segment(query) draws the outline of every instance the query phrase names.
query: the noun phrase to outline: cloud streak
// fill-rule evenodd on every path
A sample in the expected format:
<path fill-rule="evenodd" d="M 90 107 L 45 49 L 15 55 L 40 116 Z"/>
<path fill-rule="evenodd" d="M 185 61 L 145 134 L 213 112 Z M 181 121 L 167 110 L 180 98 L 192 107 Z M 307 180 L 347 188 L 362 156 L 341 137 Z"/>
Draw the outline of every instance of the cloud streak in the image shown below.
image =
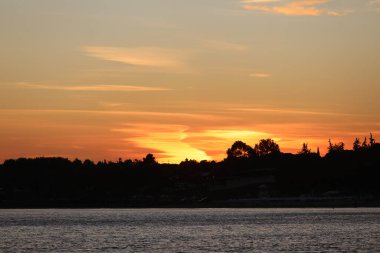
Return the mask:
<path fill-rule="evenodd" d="M 99 92 L 103 91 L 116 92 L 137 92 L 160 91 L 165 91 L 169 90 L 169 89 L 158 87 L 137 86 L 127 85 L 91 85 L 73 86 L 69 86 L 47 85 L 43 84 L 23 83 L 18 83 L 17 85 L 24 88 L 35 89 L 55 90 L 64 91 L 99 91 Z"/>
<path fill-rule="evenodd" d="M 137 47 L 133 48 L 121 47 L 92 47 L 88 46 L 83 48 L 85 55 L 107 61 L 117 62 L 134 66 L 145 67 L 149 67 L 165 69 L 180 69 L 185 67 L 185 61 L 184 63 L 185 54 L 182 50 L 174 49 L 151 47 Z"/>
<path fill-rule="evenodd" d="M 240 44 L 236 43 L 219 40 L 203 40 L 203 46 L 210 49 L 226 51 L 230 51 L 243 52 L 248 50 L 248 47 L 245 45 Z"/>
<path fill-rule="evenodd" d="M 250 77 L 261 78 L 267 78 L 271 76 L 270 74 L 266 73 L 253 73 L 249 74 Z"/>
<path fill-rule="evenodd" d="M 133 111 L 111 110 L 92 110 L 70 109 L 0 109 L 0 113 L 12 113 L 10 114 L 18 113 L 18 114 L 22 113 L 31 114 L 29 113 L 44 114 L 88 114 L 101 115 L 116 116 L 120 115 L 121 116 L 125 115 L 134 116 L 144 116 L 155 117 L 162 118 L 160 117 L 175 118 L 185 118 L 196 120 L 194 119 L 201 120 L 210 121 L 218 119 L 225 118 L 223 116 L 219 116 L 208 114 L 185 113 L 179 112 L 169 112 L 147 111 Z"/>
<path fill-rule="evenodd" d="M 259 108 L 234 108 L 228 109 L 232 111 L 243 112 L 247 112 L 268 113 L 288 114 L 303 115 L 313 115 L 332 116 L 356 116 L 352 114 L 343 113 L 331 112 L 312 111 L 308 111 L 292 109 L 287 109 L 267 108 L 261 108 L 257 107 Z"/>
<path fill-rule="evenodd" d="M 289 16 L 318 16 L 322 15 L 337 16 L 343 16 L 353 11 L 347 10 L 343 11 L 339 11 L 328 9 L 321 8 L 320 6 L 331 2 L 331 0 L 242 0 L 241 3 L 244 3 L 243 8 L 247 10 L 251 10 L 264 12 L 284 15 Z"/>

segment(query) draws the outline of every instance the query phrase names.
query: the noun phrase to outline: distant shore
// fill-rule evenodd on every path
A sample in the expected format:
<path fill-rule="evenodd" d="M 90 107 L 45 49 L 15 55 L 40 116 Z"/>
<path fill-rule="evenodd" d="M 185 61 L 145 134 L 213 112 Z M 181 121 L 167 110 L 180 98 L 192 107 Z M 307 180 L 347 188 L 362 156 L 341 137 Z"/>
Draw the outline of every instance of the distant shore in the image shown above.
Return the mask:
<path fill-rule="evenodd" d="M 179 202 L 157 201 L 146 202 L 114 200 L 106 201 L 90 201 L 84 202 L 64 200 L 38 201 L 39 200 L 27 201 L 2 201 L 0 204 L 0 209 L 45 208 L 345 208 L 368 207 L 380 207 L 380 197 L 366 197 L 346 196 L 344 197 L 301 197 L 267 198 L 233 199 L 202 201 L 185 201 Z"/>
<path fill-rule="evenodd" d="M 231 150 L 245 144 L 238 141 L 227 151 L 228 157 L 222 162 L 185 160 L 179 164 L 161 164 L 156 162 L 153 155 L 149 154 L 142 160 L 121 160 L 114 162 L 107 161 L 95 163 L 89 160 L 82 161 L 77 159 L 72 161 L 63 157 L 22 158 L 6 161 L 0 165 L 0 208 L 171 208 L 240 208 L 339 207 L 380 207 L 380 144 L 367 145 L 357 150 L 334 150 L 322 158 L 318 153 L 289 154 L 278 151 L 272 153 L 243 157 L 231 154 Z M 274 145 L 270 139 L 264 141 Z"/>

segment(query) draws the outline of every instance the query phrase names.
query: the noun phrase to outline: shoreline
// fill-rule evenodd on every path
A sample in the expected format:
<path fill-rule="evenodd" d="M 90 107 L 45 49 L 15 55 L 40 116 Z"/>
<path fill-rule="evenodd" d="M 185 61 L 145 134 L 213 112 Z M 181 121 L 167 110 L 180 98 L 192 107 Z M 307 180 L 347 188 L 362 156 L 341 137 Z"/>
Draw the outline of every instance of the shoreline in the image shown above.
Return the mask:
<path fill-rule="evenodd" d="M 124 200 L 114 200 L 108 201 L 104 200 L 100 201 L 71 201 L 65 200 L 43 201 L 39 200 L 21 201 L 4 201 L 0 202 L 0 209 L 93 209 L 108 208 L 112 209 L 127 208 L 134 208 L 138 209 L 143 208 L 362 208 L 376 208 L 380 207 L 380 197 L 362 198 L 349 197 L 333 198 L 304 198 L 272 198 L 238 199 L 212 200 L 205 202 L 169 202 L 165 201 L 147 202 L 132 202 Z"/>

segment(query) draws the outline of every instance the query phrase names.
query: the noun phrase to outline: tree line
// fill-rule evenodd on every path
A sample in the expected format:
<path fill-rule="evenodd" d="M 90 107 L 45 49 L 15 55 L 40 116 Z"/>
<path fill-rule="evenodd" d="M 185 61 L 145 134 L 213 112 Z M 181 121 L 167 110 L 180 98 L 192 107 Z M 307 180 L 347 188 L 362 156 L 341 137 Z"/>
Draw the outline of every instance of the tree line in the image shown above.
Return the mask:
<path fill-rule="evenodd" d="M 263 139 L 252 147 L 242 141 L 235 141 L 226 152 L 226 158 L 222 161 L 199 161 L 187 159 L 178 164 L 159 164 L 153 154 L 148 154 L 143 159 L 93 162 L 89 160 L 71 160 L 59 157 L 30 159 L 24 158 L 6 160 L 0 167 L 0 207 L 15 206 L 31 207 L 36 206 L 153 206 L 169 204 L 176 205 L 183 203 L 212 203 L 234 199 L 266 198 L 313 197 L 323 198 L 355 196 L 355 198 L 367 198 L 380 197 L 380 147 L 371 134 L 361 142 L 357 137 L 354 141 L 352 149 L 346 151 L 344 143 L 333 143 L 329 140 L 327 154 L 322 157 L 318 149 L 313 153 L 305 142 L 297 154 L 283 153 L 277 143 L 272 139 Z"/>
<path fill-rule="evenodd" d="M 275 141 L 271 139 L 261 139 L 258 144 L 255 144 L 254 148 L 241 141 L 236 141 L 227 151 L 227 159 L 236 158 L 253 158 L 257 157 L 264 156 L 271 154 L 281 153 L 279 145 Z M 365 151 L 374 147 L 376 143 L 375 139 L 373 137 L 372 133 L 370 133 L 369 142 L 367 142 L 367 137 L 364 137 L 364 141 L 361 143 L 359 138 L 355 138 L 352 149 L 354 152 Z M 327 155 L 330 155 L 345 151 L 345 145 L 343 142 L 333 143 L 332 144 L 331 139 L 328 140 Z M 301 148 L 298 154 L 302 155 L 306 155 L 313 154 L 320 156 L 319 146 L 315 153 L 312 152 L 307 143 L 303 143 Z"/>

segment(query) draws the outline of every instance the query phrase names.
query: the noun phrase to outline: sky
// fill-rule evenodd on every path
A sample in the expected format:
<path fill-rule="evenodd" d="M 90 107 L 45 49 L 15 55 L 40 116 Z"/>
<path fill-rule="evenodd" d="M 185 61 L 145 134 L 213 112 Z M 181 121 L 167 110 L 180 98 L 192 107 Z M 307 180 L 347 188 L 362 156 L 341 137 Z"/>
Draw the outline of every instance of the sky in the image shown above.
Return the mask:
<path fill-rule="evenodd" d="M 241 140 L 252 146 L 261 139 L 272 138 L 280 145 L 281 151 L 296 153 L 305 141 L 314 152 L 319 147 L 324 154 L 330 138 L 333 142 L 343 141 L 349 149 L 356 136 L 362 139 L 371 132 L 380 139 L 380 0 L 374 0 L 79 0 L 0 0 L 0 160 L 22 157 L 58 156 L 94 160 L 140 159 L 148 153 L 153 153 L 159 162 L 176 163 L 186 158 L 200 160 L 221 160 L 226 157 L 226 151 L 234 141 Z"/>

